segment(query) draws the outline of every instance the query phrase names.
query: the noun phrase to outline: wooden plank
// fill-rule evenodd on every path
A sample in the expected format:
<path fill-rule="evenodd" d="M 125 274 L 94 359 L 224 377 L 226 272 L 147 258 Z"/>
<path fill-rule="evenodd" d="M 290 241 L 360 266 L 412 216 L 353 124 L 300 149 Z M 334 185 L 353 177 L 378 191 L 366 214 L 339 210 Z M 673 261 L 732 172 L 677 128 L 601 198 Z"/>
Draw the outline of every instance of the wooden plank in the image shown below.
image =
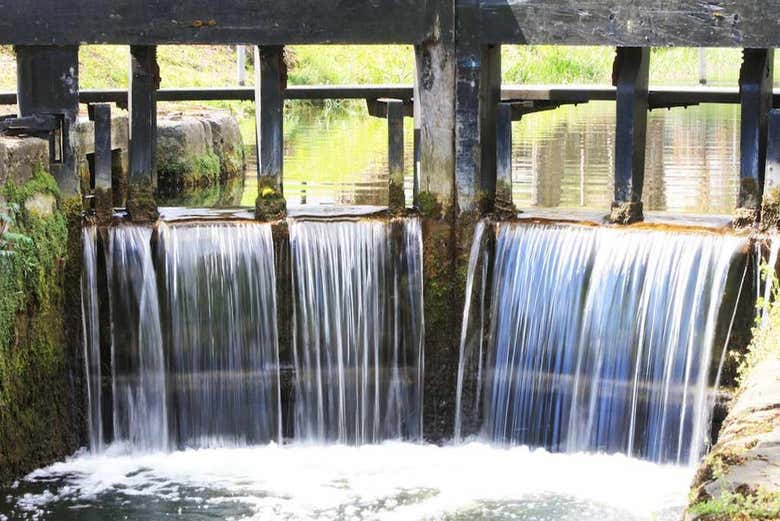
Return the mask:
<path fill-rule="evenodd" d="M 740 188 L 738 202 L 738 207 L 753 212 L 760 208 L 766 162 L 767 124 L 768 113 L 771 108 L 774 59 L 774 49 L 745 49 L 740 75 L 741 118 L 740 149 Z M 751 220 L 755 219 L 746 214 L 742 216 Z"/>
<path fill-rule="evenodd" d="M 156 46 L 132 46 L 130 50 L 131 55 L 129 108 L 128 112 L 129 122 L 129 164 L 127 209 L 131 219 L 137 222 L 155 221 L 158 215 L 154 196 L 157 184 L 156 165 L 157 104 L 156 95 L 160 79 L 156 56 Z"/>
<path fill-rule="evenodd" d="M 111 145 L 112 135 L 111 105 L 106 103 L 89 105 L 89 117 L 94 123 L 94 183 L 93 188 L 95 212 L 100 223 L 109 223 L 113 213 L 112 166 L 112 149 Z"/>
<path fill-rule="evenodd" d="M 481 0 L 481 39 L 483 43 L 547 44 L 560 45 L 609 45 L 631 47 L 657 47 L 674 46 L 697 47 L 780 47 L 780 19 L 777 15 L 780 5 L 778 0 L 761 1 L 727 0 L 698 1 L 680 0 Z"/>
<path fill-rule="evenodd" d="M 512 107 L 508 104 L 500 103 L 497 108 L 496 125 L 497 123 L 496 142 L 496 184 L 495 207 L 499 210 L 513 209 L 512 179 Z"/>
<path fill-rule="evenodd" d="M 432 7 L 439 0 L 378 0 L 366 1 L 344 0 L 177 0 L 36 0 L 28 3 L 15 0 L 0 0 L 0 44 L 35 45 L 64 45 L 105 43 L 139 45 L 184 44 L 239 44 L 252 43 L 264 45 L 331 43 L 415 43 L 423 41 L 433 29 L 431 17 Z"/>
<path fill-rule="evenodd" d="M 780 223 L 780 110 L 775 109 L 769 112 L 768 120 L 767 143 L 767 150 L 761 221 L 763 227 L 772 227 L 777 228 Z"/>
<path fill-rule="evenodd" d="M 649 48 L 619 48 L 615 62 L 614 78 L 616 85 L 616 115 L 615 158 L 615 196 L 610 217 L 612 223 L 629 224 L 643 219 L 642 204 L 642 196 L 644 177 L 648 100 L 649 65 L 650 53 Z"/>
<path fill-rule="evenodd" d="M 70 128 L 75 124 L 79 112 L 78 100 L 79 96 L 78 81 L 78 46 L 60 47 L 18 46 L 16 50 L 17 64 L 17 96 L 20 115 L 24 117 L 37 115 L 54 115 L 61 119 L 61 129 L 56 132 L 55 145 L 56 151 L 49 167 L 64 195 L 74 195 L 78 193 L 80 182 L 74 148 L 71 142 Z"/>
<path fill-rule="evenodd" d="M 399 211 L 405 209 L 404 172 L 404 102 L 399 100 L 395 100 L 387 102 L 388 138 L 389 193 L 389 208 L 393 211 Z"/>

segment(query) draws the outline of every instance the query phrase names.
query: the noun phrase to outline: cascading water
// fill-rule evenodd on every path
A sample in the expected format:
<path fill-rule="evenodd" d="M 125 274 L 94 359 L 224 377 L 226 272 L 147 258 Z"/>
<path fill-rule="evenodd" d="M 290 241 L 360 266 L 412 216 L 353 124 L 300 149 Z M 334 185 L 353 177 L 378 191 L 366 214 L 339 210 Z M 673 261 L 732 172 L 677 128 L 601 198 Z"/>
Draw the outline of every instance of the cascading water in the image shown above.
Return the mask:
<path fill-rule="evenodd" d="M 164 260 L 166 341 L 169 364 L 169 388 L 171 393 L 173 438 L 179 446 L 242 445 L 281 441 L 280 391 L 273 240 L 270 225 L 247 224 L 213 224 L 173 226 L 160 224 L 160 244 Z"/>
<path fill-rule="evenodd" d="M 156 275 L 152 258 L 151 242 L 152 228 L 137 226 L 121 226 L 109 228 L 108 275 L 112 327 L 112 363 L 114 436 L 116 440 L 124 440 L 140 450 L 166 450 L 169 445 L 168 414 L 165 362 Z"/>
<path fill-rule="evenodd" d="M 369 443 L 395 438 L 420 439 L 422 435 L 422 406 L 423 336 L 421 267 L 422 247 L 420 223 L 416 220 L 386 222 L 369 220 L 333 222 L 290 220 L 290 235 L 293 275 L 294 321 L 293 352 L 295 371 L 295 437 L 300 440 Z"/>
<path fill-rule="evenodd" d="M 102 411 L 102 380 L 100 335 L 98 299 L 97 268 L 98 259 L 97 250 L 97 232 L 95 226 L 86 226 L 82 231 L 83 259 L 81 303 L 82 311 L 85 373 L 87 400 L 87 422 L 90 450 L 96 453 L 102 451 L 104 442 Z"/>
<path fill-rule="evenodd" d="M 465 321 L 459 370 L 457 436 L 464 434 L 465 416 L 476 417 L 483 436 L 495 442 L 541 446 L 557 451 L 592 450 L 623 453 L 655 461 L 694 462 L 704 446 L 711 404 L 709 371 L 719 313 L 733 257 L 744 249 L 745 240 L 733 236 L 544 225 L 502 225 L 498 226 L 490 286 L 479 290 L 491 294 L 490 326 L 476 326 L 474 313 Z M 478 250 L 472 253 L 468 286 L 486 272 Z M 479 378 L 468 378 L 476 365 L 485 365 Z"/>

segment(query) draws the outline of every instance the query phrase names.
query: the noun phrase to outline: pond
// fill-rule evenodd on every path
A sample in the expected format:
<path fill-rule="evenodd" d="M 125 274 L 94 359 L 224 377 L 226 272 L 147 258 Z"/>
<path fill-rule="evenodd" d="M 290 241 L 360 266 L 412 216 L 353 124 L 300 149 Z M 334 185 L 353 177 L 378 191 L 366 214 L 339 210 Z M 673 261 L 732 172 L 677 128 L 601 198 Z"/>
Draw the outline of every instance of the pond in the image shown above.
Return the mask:
<path fill-rule="evenodd" d="M 531 115 L 513 124 L 513 195 L 519 209 L 545 208 L 608 210 L 612 199 L 614 171 L 614 102 L 595 102 Z M 651 111 L 648 122 L 644 200 L 646 210 L 673 213 L 730 215 L 735 207 L 739 183 L 739 107 L 735 105 L 703 105 L 694 107 Z M 307 112 L 288 123 L 286 129 L 284 188 L 290 205 L 385 205 L 387 201 L 387 134 L 386 121 L 369 117 L 359 111 L 322 118 Z M 411 204 L 413 180 L 413 125 L 410 119 L 405 120 L 405 161 L 407 202 Z M 254 159 L 251 160 L 240 205 L 253 207 L 256 191 Z M 191 203 L 215 206 L 202 198 Z M 238 195 L 234 189 L 230 201 L 237 205 Z M 187 203 L 183 201 L 167 201 L 167 205 Z"/>

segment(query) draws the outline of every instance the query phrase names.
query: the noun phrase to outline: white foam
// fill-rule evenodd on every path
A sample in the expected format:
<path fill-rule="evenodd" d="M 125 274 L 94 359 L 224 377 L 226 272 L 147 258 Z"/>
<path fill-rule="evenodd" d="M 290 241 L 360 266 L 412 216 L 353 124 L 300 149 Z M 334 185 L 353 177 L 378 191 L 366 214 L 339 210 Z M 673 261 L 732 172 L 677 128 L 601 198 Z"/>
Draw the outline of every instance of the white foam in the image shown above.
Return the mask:
<path fill-rule="evenodd" d="M 148 496 L 164 500 L 194 498 L 193 490 L 209 493 L 206 500 L 194 502 L 201 508 L 226 502 L 241 502 L 254 513 L 248 519 L 328 520 L 332 519 L 413 520 L 434 519 L 484 506 L 485 502 L 544 502 L 547 496 L 561 497 L 621 511 L 637 519 L 655 519 L 658 512 L 680 512 L 686 500 L 692 470 L 684 467 L 659 465 L 618 455 L 556 454 L 521 447 L 504 449 L 477 443 L 445 447 L 399 443 L 357 447 L 300 445 L 229 449 L 207 449 L 155 454 L 129 454 L 114 446 L 104 455 L 80 454 L 69 460 L 32 473 L 26 480 L 65 478 L 67 485 L 56 490 L 17 499 L 19 506 L 41 507 L 56 501 L 88 502 L 103 494 L 119 491 L 126 496 Z M 576 519 L 587 519 L 586 513 Z"/>

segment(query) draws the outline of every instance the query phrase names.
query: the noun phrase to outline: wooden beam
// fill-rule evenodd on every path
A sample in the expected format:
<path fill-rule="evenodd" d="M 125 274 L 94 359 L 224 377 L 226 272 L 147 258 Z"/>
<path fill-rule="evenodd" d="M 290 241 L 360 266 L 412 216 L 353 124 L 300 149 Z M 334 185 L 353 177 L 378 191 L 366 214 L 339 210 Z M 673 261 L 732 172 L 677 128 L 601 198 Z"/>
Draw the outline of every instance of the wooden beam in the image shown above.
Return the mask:
<path fill-rule="evenodd" d="M 256 46 L 255 51 L 255 70 L 256 76 L 255 85 L 256 93 L 255 98 L 257 149 L 258 197 L 256 207 L 257 218 L 264 221 L 282 219 L 286 213 L 286 205 L 283 195 L 283 165 L 284 153 L 283 114 L 284 94 L 286 83 L 286 66 L 284 60 L 284 49 L 280 46 Z"/>
<path fill-rule="evenodd" d="M 264 45 L 331 43 L 418 43 L 427 38 L 432 30 L 431 8 L 438 0 L 375 0 L 369 1 L 319 0 L 180 0 L 176 1 L 142 0 L 38 0 L 26 3 L 16 0 L 0 0 L 0 44 L 52 45 L 101 44 L 105 43 L 137 45 L 184 44 L 244 44 L 249 42 Z"/>
<path fill-rule="evenodd" d="M 616 114 L 617 118 L 615 144 L 615 196 L 609 221 L 614 223 L 629 224 L 643 219 L 642 196 L 644 177 L 648 100 L 648 90 L 650 50 L 646 48 L 622 48 L 617 49 L 613 78 L 616 88 Z"/>
<path fill-rule="evenodd" d="M 420 158 L 419 192 L 416 202 L 418 209 L 430 214 L 447 215 L 455 210 L 455 191 L 454 178 L 455 156 L 455 106 L 453 101 L 455 96 L 454 45 L 451 30 L 441 38 L 423 43 L 415 48 L 420 112 L 419 116 L 420 134 L 419 138 Z"/>
<path fill-rule="evenodd" d="M 740 176 L 740 187 L 738 205 L 741 215 L 737 216 L 741 224 L 749 224 L 744 220 L 755 221 L 757 212 L 761 205 L 761 200 L 766 162 L 767 126 L 768 113 L 772 106 L 772 97 L 774 49 L 745 49 L 740 74 L 741 121 Z"/>
<path fill-rule="evenodd" d="M 780 110 L 775 109 L 769 112 L 768 121 L 766 162 L 761 221 L 762 227 L 769 228 L 777 228 L 780 224 Z"/>
<path fill-rule="evenodd" d="M 481 20 L 480 33 L 482 42 L 496 44 L 608 45 L 628 47 L 658 47 L 675 46 L 698 47 L 780 47 L 780 21 L 777 1 L 749 2 L 742 0 L 717 0 L 709 2 L 695 2 L 688 0 L 481 0 Z"/>
<path fill-rule="evenodd" d="M 388 138 L 389 193 L 389 207 L 391 211 L 401 211 L 405 208 L 404 169 L 404 102 L 399 100 L 391 100 L 387 104 Z"/>
<path fill-rule="evenodd" d="M 55 133 L 55 148 L 49 168 L 63 193 L 68 196 L 78 194 L 80 182 L 76 159 L 70 130 L 77 120 L 79 108 L 78 65 L 78 46 L 63 47 L 20 46 L 16 48 L 17 66 L 17 98 L 21 117 L 40 115 L 55 115 L 60 121 L 60 127 Z"/>
<path fill-rule="evenodd" d="M 497 210 L 505 211 L 513 209 L 512 179 L 512 108 L 510 104 L 500 103 L 497 108 L 497 114 L 496 121 L 497 125 L 496 138 L 496 185 L 495 206 Z"/>
<path fill-rule="evenodd" d="M 113 213 L 112 168 L 111 125 L 111 105 L 107 103 L 89 105 L 89 117 L 94 123 L 94 180 L 93 191 L 96 215 L 100 223 L 109 223 Z"/>
<path fill-rule="evenodd" d="M 156 57 L 156 46 L 131 46 L 130 89 L 128 113 L 129 121 L 129 166 L 127 211 L 133 221 L 140 222 L 154 222 L 158 216 L 155 194 L 157 185 L 156 164 L 157 105 L 156 92 L 159 87 L 160 78 Z"/>

